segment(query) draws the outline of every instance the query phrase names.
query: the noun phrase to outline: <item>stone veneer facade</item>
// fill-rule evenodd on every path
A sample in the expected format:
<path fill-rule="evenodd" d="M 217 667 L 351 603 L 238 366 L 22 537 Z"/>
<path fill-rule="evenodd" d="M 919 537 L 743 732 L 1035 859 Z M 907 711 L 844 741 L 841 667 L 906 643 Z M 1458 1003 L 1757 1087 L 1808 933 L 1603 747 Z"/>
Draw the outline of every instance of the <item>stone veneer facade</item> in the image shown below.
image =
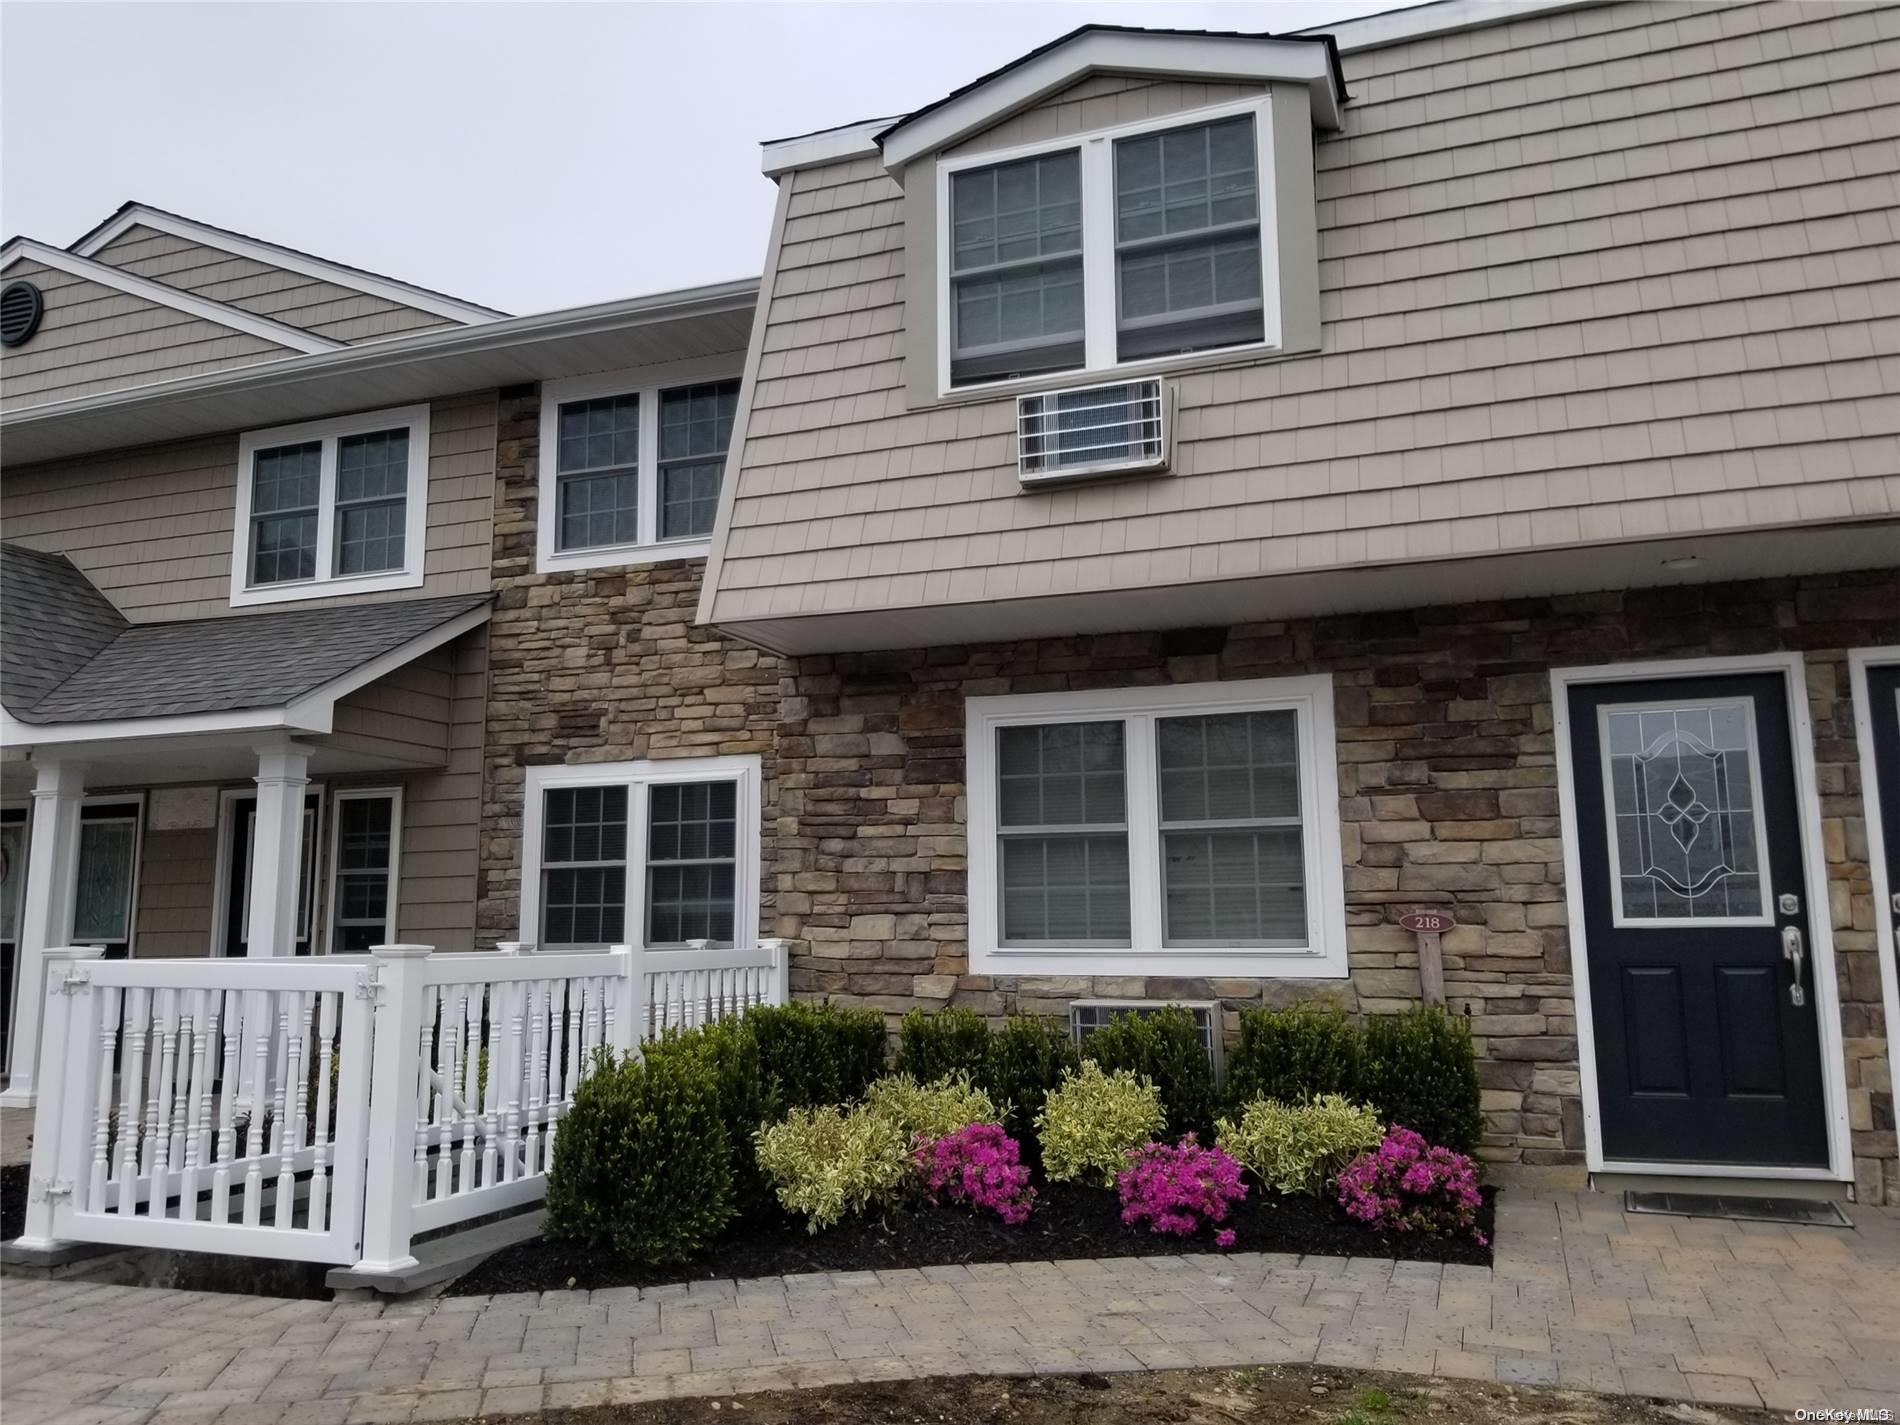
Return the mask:
<path fill-rule="evenodd" d="M 518 930 L 523 786 L 527 766 L 757 753 L 762 759 L 764 796 L 762 890 L 766 917 L 774 900 L 776 752 L 784 673 L 778 659 L 692 626 L 704 561 L 679 561 L 595 572 L 535 572 L 539 393 L 532 387 L 503 391 L 498 417 L 489 711 L 484 750 L 478 935 L 484 943 L 535 936 Z"/>
<path fill-rule="evenodd" d="M 595 573 L 534 573 L 536 395 L 503 393 L 499 449 L 490 715 L 484 762 L 480 932 L 486 940 L 533 936 L 517 929 L 523 768 L 536 764 L 757 752 L 764 764 L 761 930 L 793 940 L 793 990 L 899 1013 L 915 1005 L 967 1004 L 982 1013 L 1061 1012 L 1079 996 L 1221 999 L 1232 1023 L 1243 1006 L 1325 998 L 1367 1012 L 1398 1008 L 1420 997 L 1414 939 L 1394 922 L 1414 906 L 1449 907 L 1460 924 L 1444 940 L 1447 995 L 1479 1037 L 1488 1158 L 1531 1165 L 1580 1164 L 1583 1130 L 1547 668 L 1638 659 L 1800 650 L 1807 657 L 1857 1173 L 1862 1200 L 1900 1202 L 1894 1119 L 1845 651 L 1900 640 L 1900 571 L 1586 595 L 1195 630 L 780 660 L 691 625 L 703 569 L 683 562 Z M 970 975 L 967 964 L 964 697 L 1312 673 L 1334 673 L 1351 977 L 1344 981 Z"/>

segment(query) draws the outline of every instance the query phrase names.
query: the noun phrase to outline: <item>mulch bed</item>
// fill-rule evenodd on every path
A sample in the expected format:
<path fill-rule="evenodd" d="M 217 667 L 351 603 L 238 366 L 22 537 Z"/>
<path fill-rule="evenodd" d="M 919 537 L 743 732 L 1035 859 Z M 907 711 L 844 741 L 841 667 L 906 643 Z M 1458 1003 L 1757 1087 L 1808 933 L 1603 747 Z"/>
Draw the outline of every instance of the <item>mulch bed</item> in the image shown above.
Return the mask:
<path fill-rule="evenodd" d="M 853 1217 L 818 1235 L 809 1234 L 801 1222 L 780 1218 L 737 1231 L 708 1254 L 686 1265 L 662 1268 L 642 1267 L 585 1244 L 542 1239 L 521 1244 L 494 1256 L 446 1289 L 453 1295 L 657 1285 L 682 1281 L 996 1262 L 1163 1255 L 1212 1251 L 1211 1235 L 1182 1239 L 1124 1227 L 1115 1192 L 1066 1184 L 1042 1184 L 1034 1214 L 1026 1225 L 1013 1228 L 991 1215 L 950 1207 L 923 1207 L 882 1219 Z M 1329 1201 L 1264 1193 L 1255 1185 L 1227 1223 L 1239 1233 L 1235 1251 L 1351 1256 L 1490 1265 L 1493 1252 L 1468 1237 L 1444 1239 L 1371 1233 Z M 1492 1238 L 1495 1189 L 1487 1188 L 1478 1228 Z"/>
<path fill-rule="evenodd" d="M 11 1241 L 23 1234 L 30 1164 L 16 1164 L 0 1168 L 0 1241 Z"/>

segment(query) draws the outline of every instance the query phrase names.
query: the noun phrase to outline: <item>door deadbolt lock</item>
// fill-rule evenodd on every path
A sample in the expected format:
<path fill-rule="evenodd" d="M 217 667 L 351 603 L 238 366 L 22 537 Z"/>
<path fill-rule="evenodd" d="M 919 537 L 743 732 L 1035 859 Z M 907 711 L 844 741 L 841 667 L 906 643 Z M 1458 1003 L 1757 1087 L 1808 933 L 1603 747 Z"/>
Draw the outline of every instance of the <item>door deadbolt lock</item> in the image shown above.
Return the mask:
<path fill-rule="evenodd" d="M 1800 901 L 1797 893 L 1785 892 L 1778 897 L 1777 907 L 1780 914 L 1786 916 L 1792 916 L 1800 913 Z"/>

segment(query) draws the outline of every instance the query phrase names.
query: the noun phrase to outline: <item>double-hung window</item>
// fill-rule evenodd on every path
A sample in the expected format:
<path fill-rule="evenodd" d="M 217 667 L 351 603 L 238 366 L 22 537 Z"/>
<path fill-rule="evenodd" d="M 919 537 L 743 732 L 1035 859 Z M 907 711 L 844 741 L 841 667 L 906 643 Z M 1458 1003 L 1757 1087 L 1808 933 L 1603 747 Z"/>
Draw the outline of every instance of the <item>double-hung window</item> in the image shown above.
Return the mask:
<path fill-rule="evenodd" d="M 968 705 L 972 967 L 975 972 L 1332 976 L 1345 974 L 1343 890 L 1329 677 L 1320 676 L 1148 689 L 972 698 Z"/>
<path fill-rule="evenodd" d="M 420 585 L 423 577 L 430 408 L 421 405 L 248 433 L 240 439 L 236 523 L 233 541 L 231 600 L 237 606 Z"/>
<path fill-rule="evenodd" d="M 395 942 L 402 791 L 398 788 L 352 789 L 339 790 L 334 797 L 331 867 L 329 950 L 333 953 L 364 953 L 377 945 Z"/>
<path fill-rule="evenodd" d="M 623 943 L 674 950 L 703 940 L 713 948 L 745 948 L 757 930 L 759 873 L 760 761 L 754 756 L 529 768 L 524 815 L 521 937 L 546 949 L 590 948 Z"/>
<path fill-rule="evenodd" d="M 642 372 L 621 372 L 546 383 L 543 388 L 542 443 L 539 484 L 538 561 L 541 570 L 596 567 L 703 555 L 707 551 L 717 511 L 726 455 L 735 419 L 740 382 L 718 370 L 687 364 L 669 369 L 667 380 Z"/>
<path fill-rule="evenodd" d="M 1070 371 L 1091 372 L 1222 349 L 1270 346 L 1280 338 L 1274 301 L 1269 106 L 1263 99 L 1038 145 L 1026 150 L 945 160 L 941 193 L 942 346 L 943 389 Z"/>

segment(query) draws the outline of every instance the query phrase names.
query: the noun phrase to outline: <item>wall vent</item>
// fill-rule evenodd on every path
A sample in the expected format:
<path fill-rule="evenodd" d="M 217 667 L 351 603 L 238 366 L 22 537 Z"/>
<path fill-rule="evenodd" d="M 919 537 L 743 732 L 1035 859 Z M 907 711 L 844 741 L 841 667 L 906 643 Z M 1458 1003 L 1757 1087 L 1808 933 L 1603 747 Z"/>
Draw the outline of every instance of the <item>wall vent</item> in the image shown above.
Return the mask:
<path fill-rule="evenodd" d="M 1069 1012 L 1071 1033 L 1079 1048 L 1090 1034 L 1105 1025 L 1117 1014 L 1130 1013 L 1145 1017 L 1171 1005 L 1186 1009 L 1193 1014 L 1217 1082 L 1224 1078 L 1224 1058 L 1221 1029 L 1221 1006 L 1219 1001 L 1162 1001 L 1119 999 L 1093 999 L 1072 1001 Z"/>
<path fill-rule="evenodd" d="M 1024 487 L 1107 474 L 1162 471 L 1168 468 L 1172 393 L 1157 377 L 1026 395 L 1018 397 L 1018 475 Z"/>
<path fill-rule="evenodd" d="M 30 339 L 40 323 L 44 313 L 44 302 L 40 290 L 30 282 L 21 280 L 8 283 L 0 291 L 0 345 L 9 348 L 18 347 Z"/>

